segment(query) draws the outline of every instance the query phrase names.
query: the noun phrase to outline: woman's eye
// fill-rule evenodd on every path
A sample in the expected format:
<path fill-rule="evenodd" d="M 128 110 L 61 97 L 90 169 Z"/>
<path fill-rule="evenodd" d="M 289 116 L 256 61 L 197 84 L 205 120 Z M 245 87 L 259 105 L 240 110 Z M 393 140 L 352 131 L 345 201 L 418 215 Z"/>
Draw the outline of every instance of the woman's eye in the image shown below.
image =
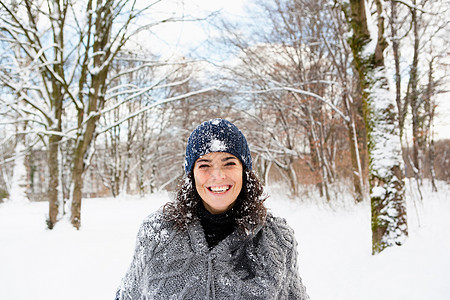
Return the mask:
<path fill-rule="evenodd" d="M 199 165 L 198 167 L 199 169 L 203 169 L 209 167 L 209 165 L 203 164 L 204 165 Z"/>
<path fill-rule="evenodd" d="M 234 162 L 229 162 L 224 165 L 226 166 L 233 166 L 237 164 Z"/>

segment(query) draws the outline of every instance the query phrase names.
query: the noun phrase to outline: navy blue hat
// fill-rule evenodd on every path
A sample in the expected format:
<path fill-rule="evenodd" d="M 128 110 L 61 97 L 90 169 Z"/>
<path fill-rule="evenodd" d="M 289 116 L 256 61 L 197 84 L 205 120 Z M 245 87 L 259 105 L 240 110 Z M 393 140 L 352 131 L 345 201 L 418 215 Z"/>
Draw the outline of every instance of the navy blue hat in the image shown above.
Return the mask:
<path fill-rule="evenodd" d="M 235 125 L 228 121 L 223 119 L 214 119 L 201 123 L 191 134 L 187 142 L 185 161 L 185 171 L 187 175 L 192 169 L 197 159 L 206 154 L 213 152 L 227 152 L 237 157 L 248 170 L 252 170 L 252 160 L 249 148 L 245 137 L 239 129 Z"/>

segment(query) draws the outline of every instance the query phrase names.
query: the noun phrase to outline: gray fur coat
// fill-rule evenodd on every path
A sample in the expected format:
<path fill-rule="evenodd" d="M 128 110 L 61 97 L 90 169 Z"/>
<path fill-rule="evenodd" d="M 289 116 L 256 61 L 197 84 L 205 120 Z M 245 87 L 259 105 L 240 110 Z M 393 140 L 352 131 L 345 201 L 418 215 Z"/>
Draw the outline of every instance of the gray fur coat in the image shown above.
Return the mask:
<path fill-rule="evenodd" d="M 199 221 L 195 219 L 185 231 L 174 230 L 172 224 L 164 220 L 160 210 L 145 219 L 139 230 L 135 252 L 131 265 L 122 282 L 117 299 L 160 299 L 169 300 L 190 299 L 243 299 L 247 300 L 258 299 L 290 299 L 305 300 L 309 298 L 298 272 L 296 242 L 293 231 L 286 223 L 284 219 L 274 217 L 269 214 L 264 225 L 253 232 L 248 234 L 234 232 L 210 250 L 207 245 L 203 230 Z"/>

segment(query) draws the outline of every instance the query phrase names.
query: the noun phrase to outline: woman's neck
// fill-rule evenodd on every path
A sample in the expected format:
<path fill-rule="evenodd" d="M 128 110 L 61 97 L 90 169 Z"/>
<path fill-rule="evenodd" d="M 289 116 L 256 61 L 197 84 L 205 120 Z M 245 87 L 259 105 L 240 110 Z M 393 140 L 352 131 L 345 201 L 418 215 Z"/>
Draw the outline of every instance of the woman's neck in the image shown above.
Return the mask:
<path fill-rule="evenodd" d="M 219 214 L 213 214 L 206 209 L 203 204 L 199 204 L 198 214 L 200 221 L 205 233 L 205 237 L 209 248 L 211 249 L 213 248 L 230 234 L 232 233 L 235 228 L 235 214 L 233 208 L 223 213 Z"/>

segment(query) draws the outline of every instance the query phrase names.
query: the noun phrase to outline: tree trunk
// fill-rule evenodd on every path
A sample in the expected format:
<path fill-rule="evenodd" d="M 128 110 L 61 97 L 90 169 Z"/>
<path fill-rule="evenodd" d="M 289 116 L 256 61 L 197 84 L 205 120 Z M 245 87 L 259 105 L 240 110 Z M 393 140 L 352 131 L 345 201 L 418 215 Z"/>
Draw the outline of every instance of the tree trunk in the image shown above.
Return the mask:
<path fill-rule="evenodd" d="M 320 193 L 320 197 L 327 197 L 327 188 L 326 183 L 324 180 L 323 166 L 320 158 L 319 149 L 320 145 L 315 128 L 314 118 L 313 118 L 310 106 L 306 106 L 305 110 L 305 114 L 306 114 L 308 118 L 306 121 L 308 129 L 308 134 L 307 139 L 308 137 L 311 159 L 311 163 L 310 170 L 315 174 L 317 183 L 316 182 L 316 186 Z"/>
<path fill-rule="evenodd" d="M 60 195 L 59 194 L 60 175 L 59 168 L 60 167 L 59 160 L 59 143 L 62 137 L 54 135 L 49 136 L 48 155 L 49 179 L 48 191 L 49 211 L 49 217 L 47 221 L 47 225 L 49 229 L 53 229 L 57 221 L 57 218 L 59 214 L 60 205 L 59 200 Z"/>
<path fill-rule="evenodd" d="M 80 149 L 76 149 L 74 155 L 72 173 L 72 178 L 71 201 L 71 223 L 76 229 L 80 229 L 81 223 L 81 202 L 82 196 L 83 180 L 84 164 L 82 151 Z"/>
<path fill-rule="evenodd" d="M 404 125 L 406 117 L 407 109 L 407 97 L 404 104 L 402 101 L 401 92 L 401 80 L 400 57 L 400 38 L 398 37 L 398 33 L 396 25 L 398 16 L 397 13 L 397 2 L 391 0 L 391 16 L 390 21 L 391 33 L 392 47 L 394 60 L 395 70 L 394 79 L 395 77 L 395 83 L 396 91 L 395 89 L 396 100 L 399 118 L 399 122 L 400 138 L 403 138 Z"/>
<path fill-rule="evenodd" d="M 81 224 L 81 206 L 83 182 L 83 176 L 89 156 L 90 147 L 93 147 L 93 143 L 95 139 L 95 132 L 99 117 L 98 110 L 103 106 L 104 99 L 97 95 L 104 95 L 103 85 L 106 79 L 107 70 L 103 70 L 98 76 L 93 77 L 93 88 L 90 90 L 94 92 L 89 93 L 88 112 L 88 118 L 85 122 L 85 124 L 79 124 L 79 133 L 74 154 L 73 162 L 72 179 L 73 188 L 72 192 L 71 217 L 71 223 L 75 228 L 79 229 Z"/>
<path fill-rule="evenodd" d="M 64 42 L 63 29 L 64 17 L 59 22 L 55 21 L 54 28 L 54 43 L 60 46 L 54 48 L 54 54 L 58 63 L 54 64 L 53 69 L 54 73 L 58 74 L 59 78 L 51 77 L 51 86 L 52 86 L 50 103 L 52 108 L 53 118 L 48 120 L 49 126 L 52 131 L 60 133 L 62 132 L 63 90 L 63 87 L 60 78 L 64 78 L 63 57 Z M 60 180 L 60 143 L 62 139 L 61 135 L 55 134 L 49 135 L 48 144 L 48 151 L 49 181 L 48 190 L 49 212 L 49 217 L 47 221 L 47 225 L 49 229 L 53 229 L 57 221 L 58 216 L 64 215 L 60 211 L 64 207 L 60 207 L 61 201 L 59 200 L 63 197 L 59 186 L 63 184 Z M 57 15 L 61 15 L 60 7 Z M 41 76 L 46 77 L 45 73 Z"/>
<path fill-rule="evenodd" d="M 73 183 L 71 211 L 71 222 L 74 227 L 79 229 L 81 225 L 81 208 L 83 181 L 83 174 L 85 170 L 90 148 L 95 138 L 95 132 L 100 116 L 99 111 L 103 108 L 105 99 L 106 87 L 105 85 L 109 68 L 111 67 L 112 57 L 111 48 L 107 48 L 110 42 L 112 24 L 114 12 L 110 7 L 114 4 L 110 1 L 101 1 L 97 3 L 95 25 L 95 37 L 91 46 L 87 41 L 87 47 L 91 47 L 92 51 L 99 54 L 94 56 L 93 61 L 93 69 L 94 73 L 90 73 L 90 82 L 88 79 L 88 70 L 84 69 L 83 75 L 80 79 L 80 99 L 84 98 L 83 91 L 83 87 L 87 87 L 89 91 L 87 99 L 87 109 L 85 114 L 84 108 L 78 111 L 78 137 L 76 143 L 73 164 L 72 183 Z"/>
<path fill-rule="evenodd" d="M 432 128 L 433 128 L 435 109 L 435 104 L 433 100 L 434 89 L 434 61 L 432 58 L 429 63 L 428 78 L 428 82 L 425 97 L 425 112 L 428 119 L 427 128 L 428 154 L 429 169 L 430 173 L 432 188 L 433 192 L 437 192 L 436 179 L 436 174 L 434 165 L 435 161 L 435 150 L 433 132 Z"/>
<path fill-rule="evenodd" d="M 359 141 L 355 121 L 354 111 L 352 107 L 349 102 L 348 96 L 344 95 L 345 99 L 343 100 L 348 115 L 350 120 L 347 125 L 350 146 L 350 150 L 352 166 L 352 175 L 354 190 L 354 196 L 355 202 L 360 202 L 364 200 L 364 175 L 363 171 L 362 164 L 358 142 Z"/>
<path fill-rule="evenodd" d="M 421 182 L 423 169 L 423 148 L 425 143 L 424 140 L 423 116 L 421 114 L 421 102 L 419 98 L 418 87 L 418 72 L 419 44 L 417 12 L 416 8 L 411 8 L 412 25 L 414 37 L 413 56 L 413 61 L 411 66 L 409 83 L 410 91 L 407 97 L 411 106 L 412 121 L 413 155 L 412 159 L 413 163 L 413 171 L 415 176 L 419 183 Z M 415 7 L 416 1 L 414 0 L 413 4 Z"/>
<path fill-rule="evenodd" d="M 288 174 L 291 184 L 292 195 L 295 197 L 296 195 L 297 197 L 299 192 L 298 187 L 298 181 L 296 173 L 294 168 L 293 159 L 289 159 L 289 170 L 287 170 Z"/>
<path fill-rule="evenodd" d="M 92 117 L 86 122 L 85 129 L 83 136 L 77 140 L 77 145 L 74 153 L 72 175 L 72 181 L 73 187 L 72 191 L 71 216 L 71 222 L 73 226 L 77 229 L 79 229 L 81 225 L 81 205 L 82 199 L 83 177 L 84 172 L 86 168 L 86 161 L 89 150 L 92 145 L 94 138 L 94 134 L 97 122 L 99 117 L 95 116 L 96 117 Z"/>
<path fill-rule="evenodd" d="M 364 106 L 364 116 L 366 124 L 368 139 L 369 163 L 369 178 L 372 218 L 372 253 L 376 254 L 390 246 L 402 244 L 407 235 L 406 211 L 404 197 L 404 185 L 403 181 L 401 147 L 396 112 L 395 99 L 389 91 L 389 86 L 384 65 L 384 58 L 383 54 L 386 44 L 384 37 L 384 22 L 381 1 L 377 0 L 378 32 L 376 47 L 374 53 L 367 54 L 367 46 L 371 40 L 367 22 L 365 0 L 350 0 L 350 24 L 353 30 L 353 35 L 351 39 L 351 46 L 354 58 L 355 67 L 358 72 Z"/>
<path fill-rule="evenodd" d="M 436 173 L 434 165 L 435 163 L 435 149 L 434 140 L 432 137 L 431 140 L 429 144 L 429 155 L 430 173 L 432 188 L 433 193 L 438 191 L 436 183 Z"/>

